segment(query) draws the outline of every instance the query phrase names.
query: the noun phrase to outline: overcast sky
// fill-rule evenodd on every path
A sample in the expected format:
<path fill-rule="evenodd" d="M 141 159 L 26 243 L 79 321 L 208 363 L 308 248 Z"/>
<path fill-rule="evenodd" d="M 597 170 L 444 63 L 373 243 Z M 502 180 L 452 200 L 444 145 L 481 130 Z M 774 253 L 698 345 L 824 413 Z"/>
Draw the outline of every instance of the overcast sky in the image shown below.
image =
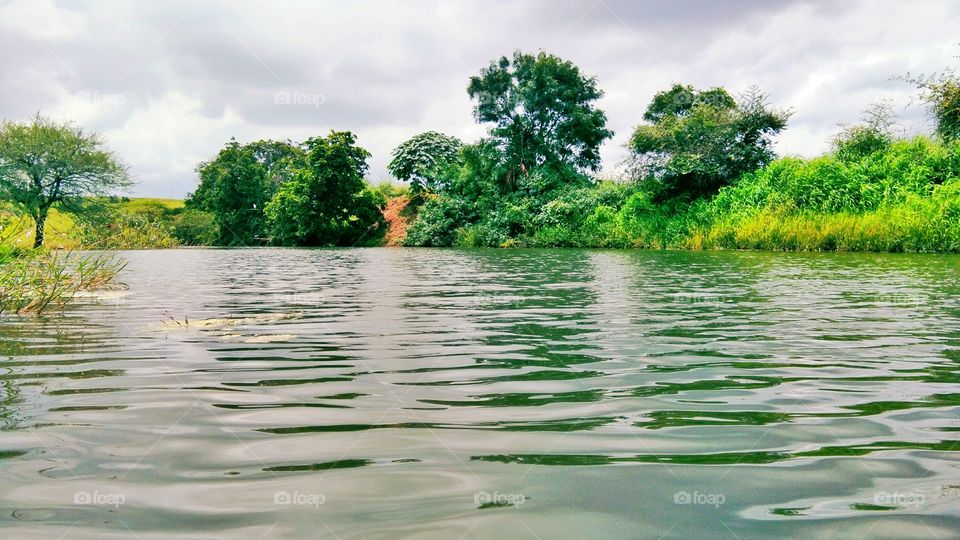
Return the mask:
<path fill-rule="evenodd" d="M 586 74 L 596 77 L 606 96 L 599 103 L 616 135 L 603 149 L 605 173 L 613 173 L 625 156 L 624 144 L 654 93 L 680 81 L 700 87 L 723 86 L 736 94 L 758 84 L 775 105 L 796 111 L 777 145 L 782 154 L 812 155 L 825 149 L 838 124 L 855 122 L 866 107 L 881 98 L 894 101 L 907 133 L 930 129 L 921 106 L 911 103 L 912 88 L 891 78 L 906 72 L 929 72 L 960 64 L 960 2 L 954 1 L 642 1 L 637 0 L 449 1 L 396 0 L 384 1 L 110 1 L 0 0 L 0 117 L 22 121 L 37 112 L 102 132 L 138 181 L 132 195 L 182 197 L 196 187 L 196 163 L 212 157 L 231 136 L 243 142 L 266 138 L 302 140 L 334 129 L 354 131 L 372 154 L 370 180 L 385 180 L 390 151 L 406 138 L 426 130 L 439 130 L 472 142 L 486 131 L 473 122 L 466 79 L 498 56 L 542 49 L 577 63 Z"/>

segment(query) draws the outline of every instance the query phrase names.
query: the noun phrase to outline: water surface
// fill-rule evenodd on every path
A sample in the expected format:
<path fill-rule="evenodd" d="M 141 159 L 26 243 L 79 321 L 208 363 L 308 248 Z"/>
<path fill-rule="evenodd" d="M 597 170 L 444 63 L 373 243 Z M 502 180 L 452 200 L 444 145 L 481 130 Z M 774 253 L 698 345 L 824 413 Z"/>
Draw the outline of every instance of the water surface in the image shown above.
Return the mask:
<path fill-rule="evenodd" d="M 960 258 L 943 256 L 520 250 L 427 250 L 403 249 L 291 250 L 168 250 L 128 253 L 127 291 L 103 294 L 50 318 L 0 320 L 0 538 L 395 538 L 958 538 L 960 528 Z"/>

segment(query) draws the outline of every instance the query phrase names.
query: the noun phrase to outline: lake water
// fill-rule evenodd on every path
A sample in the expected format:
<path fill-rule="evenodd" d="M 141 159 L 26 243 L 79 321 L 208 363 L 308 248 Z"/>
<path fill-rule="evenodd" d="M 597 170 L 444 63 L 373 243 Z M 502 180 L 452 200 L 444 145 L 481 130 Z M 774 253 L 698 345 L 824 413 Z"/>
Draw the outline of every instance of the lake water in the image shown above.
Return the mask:
<path fill-rule="evenodd" d="M 4 319 L 0 325 L 0 538 L 939 538 L 960 538 L 960 258 L 943 256 L 591 251 L 571 250 L 167 250 L 127 253 L 126 291 L 102 294 L 47 319 Z"/>

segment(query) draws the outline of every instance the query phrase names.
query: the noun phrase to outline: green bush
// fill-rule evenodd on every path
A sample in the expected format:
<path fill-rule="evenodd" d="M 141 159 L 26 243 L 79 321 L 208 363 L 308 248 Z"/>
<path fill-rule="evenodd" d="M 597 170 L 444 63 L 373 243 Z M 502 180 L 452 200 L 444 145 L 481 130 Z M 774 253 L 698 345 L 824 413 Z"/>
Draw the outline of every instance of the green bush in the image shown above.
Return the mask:
<path fill-rule="evenodd" d="M 85 249 L 113 250 L 146 249 L 163 249 L 176 247 L 180 244 L 174 236 L 174 226 L 165 214 L 135 213 L 122 209 L 112 209 L 94 219 L 89 219 L 79 223 L 74 234 Z"/>
<path fill-rule="evenodd" d="M 182 211 L 172 219 L 172 235 L 181 245 L 192 246 L 207 246 L 215 244 L 220 235 L 214 216 L 207 212 L 192 209 Z"/>

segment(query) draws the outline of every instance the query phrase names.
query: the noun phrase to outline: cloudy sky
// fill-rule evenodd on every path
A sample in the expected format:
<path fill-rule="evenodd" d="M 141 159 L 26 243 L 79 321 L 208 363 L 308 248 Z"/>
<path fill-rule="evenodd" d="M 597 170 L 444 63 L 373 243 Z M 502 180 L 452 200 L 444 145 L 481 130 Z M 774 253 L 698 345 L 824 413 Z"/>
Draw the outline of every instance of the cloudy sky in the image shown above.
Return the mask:
<path fill-rule="evenodd" d="M 605 173 L 613 174 L 625 155 L 623 146 L 654 93 L 678 81 L 704 87 L 721 85 L 736 93 L 758 84 L 774 104 L 796 112 L 777 144 L 782 154 L 812 155 L 825 149 L 838 124 L 855 122 L 864 108 L 883 98 L 895 103 L 907 133 L 930 129 L 921 106 L 912 102 L 912 88 L 891 78 L 906 72 L 929 72 L 960 64 L 960 2 L 928 0 L 921 2 L 851 0 L 814 2 L 788 1 L 567 0 L 495 1 L 226 1 L 0 0 L 0 118 L 22 121 L 37 112 L 102 132 L 138 182 L 132 195 L 182 197 L 196 186 L 195 164 L 211 157 L 232 136 L 243 142 L 265 138 L 302 140 L 334 129 L 354 131 L 372 155 L 370 177 L 375 181 L 385 179 L 390 150 L 407 138 L 424 130 L 439 130 L 469 141 L 482 136 L 484 129 L 473 122 L 466 80 L 491 60 L 516 50 L 544 50 L 576 62 L 607 93 L 600 103 L 617 135 L 604 148 Z"/>

